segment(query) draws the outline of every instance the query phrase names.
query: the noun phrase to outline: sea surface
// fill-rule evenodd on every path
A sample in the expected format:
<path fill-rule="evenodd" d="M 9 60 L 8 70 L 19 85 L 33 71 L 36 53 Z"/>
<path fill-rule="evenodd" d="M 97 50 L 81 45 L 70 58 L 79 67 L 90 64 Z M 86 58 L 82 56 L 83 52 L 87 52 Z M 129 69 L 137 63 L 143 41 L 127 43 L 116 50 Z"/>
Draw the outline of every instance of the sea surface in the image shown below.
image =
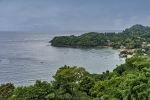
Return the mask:
<path fill-rule="evenodd" d="M 124 63 L 125 59 L 121 58 L 118 57 L 119 52 L 118 50 L 114 50 L 110 48 L 75 48 L 55 47 L 51 46 L 49 42 L 54 36 L 67 35 L 73 35 L 71 34 L 78 35 L 83 34 L 83 32 L 0 32 L 0 84 L 11 83 L 12 83 L 16 86 L 25 86 L 34 84 L 36 80 L 48 81 L 49 82 L 54 79 L 52 77 L 59 68 L 60 67 L 65 65 L 83 67 L 88 71 L 91 73 L 101 73 L 107 70 L 112 71 L 116 66 L 121 64 Z"/>

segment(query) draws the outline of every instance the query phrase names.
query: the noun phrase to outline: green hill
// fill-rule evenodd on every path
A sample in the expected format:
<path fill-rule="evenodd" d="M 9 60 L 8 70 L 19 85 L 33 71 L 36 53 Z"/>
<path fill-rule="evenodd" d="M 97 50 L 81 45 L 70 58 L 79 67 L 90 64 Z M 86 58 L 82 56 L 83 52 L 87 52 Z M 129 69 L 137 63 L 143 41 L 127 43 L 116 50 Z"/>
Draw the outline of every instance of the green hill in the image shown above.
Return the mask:
<path fill-rule="evenodd" d="M 50 42 L 52 46 L 53 46 L 61 47 L 59 46 L 67 47 L 111 47 L 119 49 L 119 48 L 132 49 L 136 49 L 138 53 L 143 54 L 150 55 L 150 27 L 141 25 L 139 24 L 135 24 L 137 25 L 134 25 L 130 28 L 128 28 L 119 33 L 112 32 L 106 33 L 108 32 L 103 33 L 93 32 L 85 33 L 79 36 L 73 36 L 75 35 L 67 36 L 58 36 L 53 38 Z"/>
<path fill-rule="evenodd" d="M 52 46 L 58 46 L 75 47 L 88 47 L 105 46 L 111 46 L 115 48 L 119 48 L 122 45 L 127 46 L 127 48 L 138 48 L 142 47 L 140 46 L 142 42 L 147 41 L 145 42 L 150 42 L 150 27 L 146 26 L 143 26 L 139 24 L 137 24 L 129 28 L 128 28 L 123 31 L 119 33 L 112 32 L 110 33 L 103 33 L 93 32 L 85 33 L 79 36 L 73 36 L 75 35 L 67 36 L 62 36 L 54 37 L 50 42 Z"/>

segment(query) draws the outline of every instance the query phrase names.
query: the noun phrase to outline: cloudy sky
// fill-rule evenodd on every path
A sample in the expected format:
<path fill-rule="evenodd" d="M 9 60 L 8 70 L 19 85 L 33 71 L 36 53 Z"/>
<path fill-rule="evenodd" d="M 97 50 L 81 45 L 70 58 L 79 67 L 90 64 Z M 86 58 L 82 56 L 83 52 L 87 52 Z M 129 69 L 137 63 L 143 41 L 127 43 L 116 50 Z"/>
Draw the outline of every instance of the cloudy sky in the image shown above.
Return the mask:
<path fill-rule="evenodd" d="M 150 0 L 0 0 L 0 31 L 75 31 L 96 30 L 122 30 L 126 28 L 130 27 L 135 24 L 140 24 L 148 26 L 150 26 Z"/>

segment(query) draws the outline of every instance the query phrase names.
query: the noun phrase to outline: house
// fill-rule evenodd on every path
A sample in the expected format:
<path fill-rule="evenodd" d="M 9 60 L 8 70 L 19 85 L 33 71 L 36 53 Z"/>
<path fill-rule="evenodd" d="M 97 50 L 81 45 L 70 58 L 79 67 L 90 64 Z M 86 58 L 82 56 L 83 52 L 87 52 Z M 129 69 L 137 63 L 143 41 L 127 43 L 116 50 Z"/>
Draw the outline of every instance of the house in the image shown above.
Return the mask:
<path fill-rule="evenodd" d="M 146 47 L 147 46 L 147 42 L 142 42 L 142 47 Z"/>
<path fill-rule="evenodd" d="M 143 52 L 145 52 L 145 49 L 142 49 Z"/>
<path fill-rule="evenodd" d="M 120 49 L 126 49 L 126 47 L 122 45 L 121 44 Z"/>
<path fill-rule="evenodd" d="M 108 44 L 108 46 L 110 46 L 115 43 L 113 42 L 112 42 L 109 40 L 107 40 Z"/>
<path fill-rule="evenodd" d="M 147 44 L 147 46 L 150 46 L 150 44 Z"/>

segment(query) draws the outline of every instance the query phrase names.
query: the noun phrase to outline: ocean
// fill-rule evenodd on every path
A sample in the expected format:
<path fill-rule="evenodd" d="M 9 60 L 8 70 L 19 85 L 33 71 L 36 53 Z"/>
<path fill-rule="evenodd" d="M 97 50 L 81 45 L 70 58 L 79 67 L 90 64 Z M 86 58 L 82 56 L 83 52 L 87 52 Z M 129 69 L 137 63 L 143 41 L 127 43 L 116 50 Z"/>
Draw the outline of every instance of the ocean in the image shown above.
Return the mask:
<path fill-rule="evenodd" d="M 16 86 L 25 86 L 32 85 L 34 84 L 36 80 L 46 81 L 51 82 L 49 81 L 53 80 L 52 76 L 55 75 L 56 71 L 61 67 L 65 65 L 81 67 L 84 67 L 88 72 L 93 73 L 99 73 L 99 74 L 107 70 L 112 71 L 116 66 L 117 65 L 123 64 L 126 60 L 123 58 L 119 58 L 118 53 L 119 55 L 119 51 L 109 48 L 75 48 L 55 47 L 51 46 L 49 42 L 54 36 L 71 35 L 79 35 L 85 33 L 83 32 L 0 32 L 0 84 L 11 83 L 12 83 Z"/>

